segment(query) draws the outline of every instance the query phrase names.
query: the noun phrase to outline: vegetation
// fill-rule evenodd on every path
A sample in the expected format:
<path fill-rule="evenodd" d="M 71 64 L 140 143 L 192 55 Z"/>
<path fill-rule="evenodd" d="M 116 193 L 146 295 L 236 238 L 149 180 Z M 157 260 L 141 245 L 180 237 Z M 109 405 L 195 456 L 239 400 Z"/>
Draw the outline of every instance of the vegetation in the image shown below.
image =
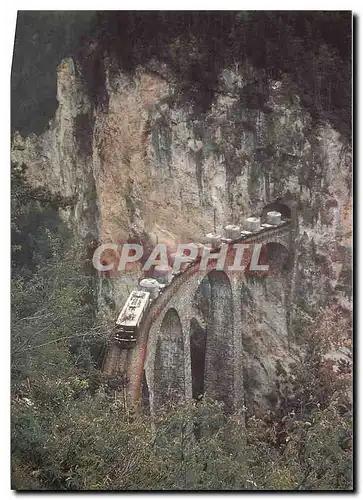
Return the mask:
<path fill-rule="evenodd" d="M 13 487 L 20 489 L 75 489 L 182 490 L 189 489 L 212 490 L 334 490 L 351 488 L 350 420 L 335 401 L 321 407 L 313 405 L 299 413 L 287 412 L 280 420 L 249 418 L 245 427 L 243 414 L 224 416 L 221 406 L 208 400 L 167 408 L 160 412 L 153 423 L 147 416 L 136 417 L 125 410 L 120 401 L 114 399 L 101 387 L 91 396 L 87 380 L 74 376 L 53 381 L 49 379 L 42 389 L 30 388 L 28 399 L 14 403 L 13 416 Z"/>
<path fill-rule="evenodd" d="M 94 285 L 87 269 L 86 251 L 73 242 L 59 214 L 59 208 L 71 207 L 74 201 L 31 186 L 25 180 L 25 166 L 12 166 L 12 350 L 11 424 L 12 484 L 13 489 L 70 490 L 343 490 L 352 489 L 352 423 L 350 395 L 351 366 L 343 363 L 336 372 L 324 358 L 325 341 L 334 328 L 335 317 L 329 317 L 317 332 L 313 324 L 307 340 L 307 354 L 290 372 L 281 374 L 279 403 L 266 414 L 252 415 L 244 411 L 227 415 L 220 404 L 205 397 L 185 404 L 165 406 L 153 419 L 145 414 L 138 415 L 116 397 L 124 381 L 105 377 L 100 370 L 109 332 L 107 325 L 98 322 L 94 314 Z M 77 46 L 76 42 L 85 30 L 82 16 L 68 13 L 28 13 L 19 14 L 25 32 L 17 35 L 13 77 L 13 128 L 28 134 L 30 122 L 34 133 L 42 132 L 56 108 L 55 89 L 55 70 L 60 59 L 72 53 L 95 101 L 105 106 L 103 55 L 109 55 L 113 70 L 120 68 L 129 71 L 156 56 L 170 67 L 177 77 L 180 101 L 193 102 L 196 113 L 203 113 L 212 103 L 221 69 L 248 59 L 257 67 L 265 69 L 265 80 L 246 87 L 238 103 L 265 109 L 265 85 L 268 79 L 289 74 L 299 88 L 303 103 L 317 121 L 329 119 L 344 135 L 350 132 L 350 59 L 349 14 L 339 13 L 231 13 L 135 13 L 88 13 L 88 43 L 94 36 L 100 43 L 93 52 L 87 43 Z"/>
<path fill-rule="evenodd" d="M 153 58 L 167 64 L 176 77 L 181 102 L 192 102 L 197 115 L 209 108 L 216 92 L 219 75 L 223 69 L 250 61 L 254 66 L 263 70 L 265 78 L 247 85 L 240 97 L 242 107 L 252 107 L 266 110 L 266 90 L 267 78 L 279 79 L 285 74 L 289 75 L 295 84 L 302 102 L 316 120 L 330 120 L 333 126 L 348 137 L 351 129 L 351 12 L 281 11 L 167 12 L 59 12 L 19 12 L 12 79 L 12 128 L 22 133 L 39 132 L 45 129 L 57 106 L 56 96 L 56 67 L 65 56 L 72 56 L 77 62 L 91 97 L 102 107 L 107 106 L 107 94 L 104 90 L 105 79 L 104 54 L 108 55 L 112 70 L 133 71 L 137 65 L 150 62 Z"/>
<path fill-rule="evenodd" d="M 161 410 L 153 421 L 146 415 L 137 416 L 115 397 L 115 390 L 120 389 L 120 381 L 106 379 L 98 370 L 108 330 L 95 322 L 92 312 L 92 283 L 81 266 L 80 249 L 69 248 L 63 244 L 57 230 L 43 227 L 48 205 L 52 203 L 52 197 L 43 196 L 38 201 L 18 171 L 13 182 L 13 229 L 19 237 L 13 250 L 14 268 L 12 286 L 12 487 L 16 489 L 77 490 L 129 489 L 134 490 L 197 489 L 201 490 L 276 489 L 298 490 L 351 489 L 351 410 L 348 396 L 350 368 L 345 367 L 346 377 L 333 377 L 327 372 L 322 355 L 322 344 L 315 338 L 307 355 L 281 382 L 281 388 L 286 388 L 281 404 L 264 416 L 247 415 L 243 412 L 226 416 L 221 405 L 207 398 L 177 406 L 172 404 Z M 38 243 L 25 251 L 30 258 L 20 266 L 17 255 L 28 242 L 24 236 L 25 220 L 39 223 L 32 228 Z"/>
<path fill-rule="evenodd" d="M 191 103 L 197 116 L 208 110 L 218 91 L 218 82 L 222 70 L 250 62 L 253 66 L 262 70 L 262 77 L 248 82 L 241 93 L 239 107 L 268 111 L 266 100 L 268 79 L 281 79 L 288 74 L 296 87 L 291 89 L 301 96 L 301 103 L 311 114 L 315 122 L 329 120 L 336 129 L 349 137 L 351 124 L 351 88 L 349 83 L 351 72 L 351 12 L 268 12 L 227 11 L 223 12 L 141 12 L 99 13 L 95 34 L 101 45 L 83 67 L 87 74 L 97 75 L 92 95 L 99 100 L 104 80 L 103 69 L 97 61 L 104 52 L 108 53 L 115 66 L 131 72 L 139 64 L 144 64 L 153 59 L 166 63 L 176 77 L 180 101 Z"/>

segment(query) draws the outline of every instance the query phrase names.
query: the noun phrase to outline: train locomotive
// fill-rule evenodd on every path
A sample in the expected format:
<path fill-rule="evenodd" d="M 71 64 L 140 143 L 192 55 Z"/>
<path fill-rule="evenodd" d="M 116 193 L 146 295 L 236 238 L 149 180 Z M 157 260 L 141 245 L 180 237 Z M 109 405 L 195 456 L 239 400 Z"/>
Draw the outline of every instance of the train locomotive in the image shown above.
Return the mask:
<path fill-rule="evenodd" d="M 143 279 L 139 284 L 139 290 L 132 291 L 127 300 L 116 322 L 114 336 L 114 340 L 120 344 L 122 348 L 129 348 L 134 346 L 136 342 L 139 326 L 150 304 L 169 286 L 172 281 L 201 259 L 204 247 L 203 243 L 197 243 L 198 251 L 198 255 L 195 259 L 191 258 L 183 262 L 178 271 L 174 272 L 171 266 L 156 266 L 154 270 L 155 279 Z M 225 236 L 218 234 L 210 233 L 206 235 L 205 239 L 212 253 L 218 252 L 222 245 L 233 243 L 246 240 L 252 235 L 269 230 L 287 223 L 289 219 L 281 219 L 281 212 L 272 211 L 267 213 L 267 222 L 262 225 L 260 217 L 248 217 L 245 222 L 248 229 L 241 231 L 240 226 L 231 225 L 225 226 Z M 176 254 L 171 254 L 171 260 L 174 261 Z"/>
<path fill-rule="evenodd" d="M 149 305 L 150 301 L 150 293 L 145 291 L 135 290 L 129 296 L 116 322 L 114 336 L 114 340 L 119 343 L 122 347 L 127 348 L 133 347 L 136 343 L 137 333 L 140 324 L 145 312 Z"/>

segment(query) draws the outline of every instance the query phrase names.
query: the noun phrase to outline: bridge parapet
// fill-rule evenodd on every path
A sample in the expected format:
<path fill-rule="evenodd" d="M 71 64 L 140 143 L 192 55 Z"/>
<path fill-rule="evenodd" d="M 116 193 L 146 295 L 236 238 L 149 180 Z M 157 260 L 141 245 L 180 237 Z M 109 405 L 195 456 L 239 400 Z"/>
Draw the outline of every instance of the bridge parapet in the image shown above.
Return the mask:
<path fill-rule="evenodd" d="M 289 219 L 288 221 L 283 221 L 278 227 L 268 228 L 263 228 L 259 231 L 254 234 L 242 237 L 237 240 L 233 241 L 233 244 L 239 243 L 248 244 L 265 244 L 273 242 L 283 244 L 289 251 L 291 244 L 291 237 L 292 223 Z"/>

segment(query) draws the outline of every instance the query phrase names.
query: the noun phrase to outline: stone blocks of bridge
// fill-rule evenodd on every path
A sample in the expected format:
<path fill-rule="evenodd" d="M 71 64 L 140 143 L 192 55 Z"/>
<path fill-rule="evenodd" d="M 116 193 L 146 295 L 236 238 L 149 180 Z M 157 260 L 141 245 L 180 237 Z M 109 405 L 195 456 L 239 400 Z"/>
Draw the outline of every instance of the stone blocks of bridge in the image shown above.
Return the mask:
<path fill-rule="evenodd" d="M 152 413 L 170 400 L 181 400 L 195 398 L 205 392 L 213 398 L 224 402 L 226 411 L 241 408 L 247 399 L 252 404 L 263 397 L 263 392 L 268 392 L 268 387 L 264 387 L 271 378 L 276 356 L 284 351 L 288 342 L 287 306 L 290 274 L 290 269 L 280 267 L 273 276 L 253 277 L 216 270 L 212 266 L 205 274 L 194 273 L 183 282 L 154 321 L 148 333 L 147 352 L 144 368 Z M 291 233 L 283 229 L 280 234 L 264 241 L 266 247 L 271 242 L 273 250 L 282 245 L 288 254 L 291 247 Z M 243 380 L 246 372 L 249 380 Z"/>

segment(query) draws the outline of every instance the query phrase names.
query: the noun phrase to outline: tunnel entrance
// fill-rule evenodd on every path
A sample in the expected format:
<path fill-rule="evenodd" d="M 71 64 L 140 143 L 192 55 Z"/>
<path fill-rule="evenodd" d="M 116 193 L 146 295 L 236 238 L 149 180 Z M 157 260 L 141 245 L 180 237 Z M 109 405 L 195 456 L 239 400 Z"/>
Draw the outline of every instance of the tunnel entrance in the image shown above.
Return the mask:
<path fill-rule="evenodd" d="M 291 209 L 284 203 L 280 200 L 276 200 L 276 201 L 265 206 L 262 211 L 261 216 L 262 221 L 265 222 L 267 218 L 267 213 L 271 211 L 276 211 L 281 213 L 282 215 L 282 219 L 291 219 Z"/>
<path fill-rule="evenodd" d="M 182 328 L 179 316 L 175 309 L 171 308 L 167 312 L 164 317 L 161 325 L 159 337 L 157 343 L 154 370 L 154 383 L 155 407 L 158 408 L 169 402 L 179 401 L 184 398 L 185 394 L 184 359 L 184 353 Z"/>

